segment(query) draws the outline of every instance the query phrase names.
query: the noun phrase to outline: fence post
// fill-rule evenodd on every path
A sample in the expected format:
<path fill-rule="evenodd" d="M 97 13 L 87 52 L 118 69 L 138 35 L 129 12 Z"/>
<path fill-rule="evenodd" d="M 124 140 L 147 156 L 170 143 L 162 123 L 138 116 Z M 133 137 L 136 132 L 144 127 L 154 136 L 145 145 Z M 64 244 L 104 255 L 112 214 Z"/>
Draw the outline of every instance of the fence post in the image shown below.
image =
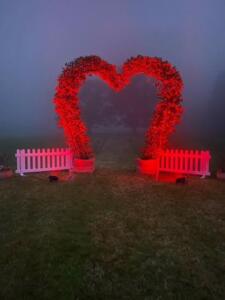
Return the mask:
<path fill-rule="evenodd" d="M 17 162 L 17 166 L 16 173 L 20 173 L 21 169 L 21 156 L 20 151 L 21 150 L 17 149 L 15 157 L 16 157 Z"/>
<path fill-rule="evenodd" d="M 23 148 L 20 152 L 20 175 L 23 176 L 24 176 L 25 166 L 25 151 Z"/>
<path fill-rule="evenodd" d="M 73 168 L 73 153 L 71 149 L 68 149 L 68 156 L 69 166 L 70 172 Z"/>
<path fill-rule="evenodd" d="M 203 175 L 205 178 L 208 174 L 208 176 L 210 175 L 209 168 L 209 162 L 211 158 L 209 151 L 203 151 L 203 167 L 204 165 L 203 169 L 204 173 Z"/>
<path fill-rule="evenodd" d="M 205 178 L 206 176 L 206 165 L 205 158 L 206 160 L 205 153 L 206 152 L 202 151 L 200 153 L 201 157 L 200 162 L 200 166 L 201 178 Z"/>
<path fill-rule="evenodd" d="M 207 175 L 211 175 L 209 167 L 210 162 L 211 158 L 210 152 L 208 151 L 206 152 L 207 160 L 206 166 L 207 168 Z"/>

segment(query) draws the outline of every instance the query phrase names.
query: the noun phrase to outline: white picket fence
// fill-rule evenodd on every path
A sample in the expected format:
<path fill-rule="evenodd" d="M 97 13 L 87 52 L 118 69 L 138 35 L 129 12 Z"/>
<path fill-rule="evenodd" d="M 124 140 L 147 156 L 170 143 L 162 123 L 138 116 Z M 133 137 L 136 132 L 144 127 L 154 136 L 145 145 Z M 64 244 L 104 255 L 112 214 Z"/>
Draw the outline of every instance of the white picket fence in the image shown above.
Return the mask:
<path fill-rule="evenodd" d="M 72 155 L 70 149 L 58 149 L 37 149 L 17 150 L 16 154 L 17 164 L 17 168 L 16 173 L 22 174 L 27 173 L 48 171 L 61 170 L 67 170 L 71 169 L 72 165 Z M 161 155 L 159 161 L 159 172 L 169 172 L 187 174 L 206 176 L 210 175 L 209 167 L 209 163 L 211 158 L 210 152 L 208 151 L 169 150 L 165 150 Z"/>
<path fill-rule="evenodd" d="M 210 176 L 209 164 L 210 162 L 211 156 L 209 151 L 187 150 L 165 150 L 161 155 L 159 161 L 159 172 L 163 171 L 164 172 L 171 172 L 176 173 L 189 174 L 205 176 Z"/>
<path fill-rule="evenodd" d="M 37 149 L 17 150 L 16 154 L 17 164 L 17 168 L 16 173 L 23 175 L 24 173 L 41 172 L 46 171 L 63 170 L 67 170 L 71 168 L 72 158 L 70 149 L 66 149 L 58 148 L 56 149 Z"/>

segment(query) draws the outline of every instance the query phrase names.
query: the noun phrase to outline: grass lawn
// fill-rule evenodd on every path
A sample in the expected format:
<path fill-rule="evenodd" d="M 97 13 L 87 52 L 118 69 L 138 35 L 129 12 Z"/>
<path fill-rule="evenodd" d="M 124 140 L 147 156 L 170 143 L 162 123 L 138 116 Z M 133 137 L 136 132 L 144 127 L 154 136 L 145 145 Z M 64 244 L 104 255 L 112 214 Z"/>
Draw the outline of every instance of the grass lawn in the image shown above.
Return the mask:
<path fill-rule="evenodd" d="M 0 293 L 0 299 L 225 299 L 225 183 L 211 179 L 201 180 L 197 178 L 190 179 L 189 184 L 184 186 L 155 182 L 132 171 L 122 170 L 99 169 L 92 175 L 77 175 L 73 182 L 48 183 L 47 174 L 32 175 L 0 181 Z"/>
<path fill-rule="evenodd" d="M 225 299 L 225 182 L 209 179 L 190 178 L 188 185 L 181 186 L 167 183 L 156 182 L 147 177 L 138 175 L 132 168 L 128 168 L 126 158 L 132 156 L 127 150 L 115 168 L 109 158 L 112 153 L 102 150 L 111 149 L 111 144 L 99 144 L 104 157 L 93 175 L 76 175 L 72 182 L 49 183 L 47 173 L 23 176 L 17 176 L 0 182 L 0 299 L 163 299 Z"/>

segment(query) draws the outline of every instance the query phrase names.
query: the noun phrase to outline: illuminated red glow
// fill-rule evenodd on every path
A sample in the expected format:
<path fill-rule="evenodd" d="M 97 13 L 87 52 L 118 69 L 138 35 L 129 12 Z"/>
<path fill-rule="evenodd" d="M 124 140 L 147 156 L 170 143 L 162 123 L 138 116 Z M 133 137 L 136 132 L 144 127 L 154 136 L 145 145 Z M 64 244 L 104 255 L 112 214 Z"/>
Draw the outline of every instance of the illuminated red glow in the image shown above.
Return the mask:
<path fill-rule="evenodd" d="M 93 150 L 91 146 L 90 139 L 87 133 L 87 128 L 81 118 L 79 103 L 79 92 L 88 75 L 97 75 L 109 85 L 114 90 L 119 91 L 129 84 L 132 78 L 139 74 L 145 74 L 146 76 L 154 78 L 156 82 L 157 94 L 159 101 L 155 109 L 152 120 L 145 135 L 145 144 L 140 156 L 143 159 L 154 159 L 159 157 L 161 150 L 164 150 L 167 146 L 169 136 L 174 131 L 175 127 L 179 122 L 183 111 L 181 106 L 182 98 L 182 91 L 183 83 L 181 77 L 175 67 L 168 62 L 156 57 L 140 56 L 130 58 L 124 63 L 121 73 L 118 73 L 115 65 L 112 65 L 97 56 L 91 56 L 81 57 L 67 64 L 59 78 L 54 99 L 55 107 L 57 113 L 59 117 L 59 125 L 64 128 L 65 135 L 69 146 L 73 152 L 75 158 L 84 159 L 88 159 L 93 157 Z"/>
<path fill-rule="evenodd" d="M 72 169 L 71 171 L 73 171 L 77 173 L 93 173 L 95 169 L 95 160 L 94 158 L 86 159 L 76 159 L 78 158 L 74 159 Z"/>
<path fill-rule="evenodd" d="M 137 162 L 137 167 L 141 174 L 145 174 L 158 176 L 162 172 L 172 173 L 177 174 L 182 174 L 199 175 L 203 177 L 210 176 L 210 165 L 211 155 L 209 151 L 187 150 L 183 151 L 182 149 L 178 150 L 168 149 L 161 152 L 160 156 L 156 159 L 148 159 L 150 160 L 138 159 Z"/>
<path fill-rule="evenodd" d="M 146 160 L 142 159 L 137 159 L 137 168 L 140 173 L 144 174 L 153 175 L 155 176 L 159 171 L 159 160 L 157 159 L 150 159 Z"/>

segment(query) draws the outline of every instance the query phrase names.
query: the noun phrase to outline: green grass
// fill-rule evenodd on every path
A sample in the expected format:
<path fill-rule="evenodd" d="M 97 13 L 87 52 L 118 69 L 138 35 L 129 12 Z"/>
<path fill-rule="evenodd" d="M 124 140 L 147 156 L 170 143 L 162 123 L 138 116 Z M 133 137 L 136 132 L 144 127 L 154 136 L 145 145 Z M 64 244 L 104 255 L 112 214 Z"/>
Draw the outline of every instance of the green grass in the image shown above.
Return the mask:
<path fill-rule="evenodd" d="M 134 160 L 143 141 L 142 137 L 106 136 L 93 136 L 95 151 L 97 158 L 97 171 L 92 175 L 78 175 L 70 182 L 49 183 L 47 173 L 12 178 L 0 181 L 0 299 L 105 299 L 221 299 L 225 298 L 225 183 L 214 179 L 190 178 L 188 185 L 182 186 L 156 182 L 135 172 Z M 0 151 L 8 165 L 15 167 L 14 155 L 16 148 L 63 146 L 63 138 L 34 138 L 2 139 L 0 143 Z M 213 156 L 212 164 L 214 172 L 219 162 L 224 160 L 225 146 L 215 147 L 210 146 Z M 181 145 L 201 149 L 196 141 L 196 145 Z"/>
<path fill-rule="evenodd" d="M 193 177 L 186 186 L 177 186 L 172 184 L 158 183 L 137 174 L 131 170 L 113 170 L 100 168 L 92 175 L 77 175 L 72 182 L 49 183 L 47 179 L 48 174 L 30 175 L 23 177 L 16 177 L 0 182 L 0 299 L 225 299 L 225 183 L 211 179 L 202 180 Z"/>

